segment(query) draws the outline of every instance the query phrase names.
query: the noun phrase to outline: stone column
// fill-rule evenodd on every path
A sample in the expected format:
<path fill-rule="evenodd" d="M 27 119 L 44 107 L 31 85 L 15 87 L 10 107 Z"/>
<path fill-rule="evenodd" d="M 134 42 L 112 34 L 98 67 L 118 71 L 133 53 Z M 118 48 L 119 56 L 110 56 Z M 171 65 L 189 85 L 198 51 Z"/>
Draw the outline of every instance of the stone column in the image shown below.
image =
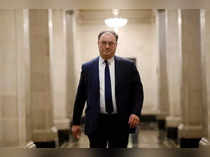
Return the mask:
<path fill-rule="evenodd" d="M 202 116 L 201 108 L 203 99 L 202 98 L 202 75 L 201 70 L 202 72 L 201 65 L 201 44 L 200 39 L 201 41 L 200 26 L 200 10 L 196 9 L 190 10 L 179 10 L 180 29 L 179 29 L 181 36 L 181 45 L 182 65 L 181 63 L 182 69 L 181 92 L 181 101 L 182 117 L 182 121 L 178 129 L 178 134 L 180 141 L 180 147 L 198 147 L 198 143 L 200 139 L 203 135 L 202 124 L 202 120 L 201 116 Z"/>
<path fill-rule="evenodd" d="M 73 107 L 76 94 L 77 86 L 78 82 L 75 80 L 78 80 L 77 75 L 78 75 L 76 71 L 82 67 L 75 67 L 75 66 L 78 61 L 79 60 L 77 56 L 79 51 L 76 52 L 76 18 L 75 11 L 73 10 L 69 10 L 67 11 L 66 12 L 66 37 L 67 47 L 66 45 L 67 51 L 67 87 L 66 91 L 68 96 L 67 99 L 67 103 L 68 117 L 70 120 L 71 122 L 73 115 Z"/>
<path fill-rule="evenodd" d="M 54 118 L 54 123 L 58 131 L 59 140 L 59 144 L 63 144 L 64 140 L 68 140 L 68 136 L 70 123 L 68 118 L 67 117 L 67 97 L 69 97 L 69 95 L 67 95 L 67 62 L 67 55 L 66 44 L 68 44 L 66 40 L 66 11 L 62 9 L 49 9 L 49 18 L 50 40 L 50 72 L 51 80 L 52 94 L 52 98 Z"/>
<path fill-rule="evenodd" d="M 16 10 L 0 10 L 0 49 L 0 146 L 7 147 L 23 147 L 31 138 L 30 120 L 28 107 L 30 106 L 30 59 L 29 40 L 28 17 L 28 9 L 18 9 Z"/>
<path fill-rule="evenodd" d="M 169 90 L 168 88 L 169 96 L 169 115 L 166 119 L 167 137 L 175 140 L 176 142 L 178 133 L 177 129 L 181 119 L 181 110 L 180 112 L 181 96 L 180 94 L 181 90 L 181 58 L 180 51 L 179 47 L 180 47 L 179 43 L 178 24 L 178 10 L 176 9 L 167 9 L 166 12 L 166 42 L 167 62 L 167 66 L 168 84 Z"/>
<path fill-rule="evenodd" d="M 203 102 L 202 109 L 203 113 L 202 120 L 203 124 L 204 136 L 201 140 L 200 143 L 200 147 L 210 147 L 210 105 L 210 97 L 209 99 L 210 91 L 210 74 L 209 70 L 210 62 L 210 52 L 209 54 L 210 48 L 210 44 L 209 46 L 210 38 L 210 10 L 206 10 L 202 9 L 201 12 L 201 38 L 202 56 L 201 60 L 202 62 L 202 85 L 203 93 Z"/>
<path fill-rule="evenodd" d="M 31 60 L 31 102 L 32 134 L 32 139 L 36 143 L 38 147 L 55 147 L 56 132 L 53 132 L 52 127 L 54 126 L 53 121 L 53 114 L 52 95 L 52 91 L 50 73 L 50 56 L 49 37 L 48 14 L 48 10 L 37 10 L 39 9 L 33 10 L 33 9 L 29 11 L 30 23 L 30 38 Z"/>
<path fill-rule="evenodd" d="M 19 107 L 19 124 L 21 128 L 19 135 L 22 139 L 20 145 L 22 146 L 31 141 L 32 137 L 30 109 L 31 101 L 31 83 L 31 78 L 30 74 L 31 70 L 30 50 L 29 31 L 29 11 L 28 9 L 20 10 L 18 12 L 20 18 L 21 16 L 21 20 L 17 20 L 21 23 L 18 24 L 21 26 L 17 27 L 23 31 L 16 31 L 19 32 L 18 37 L 22 39 L 17 39 L 18 46 L 17 49 L 17 71 L 18 69 L 17 78 L 18 82 L 16 83 L 18 84 L 17 89 L 18 96 L 17 103 Z"/>
<path fill-rule="evenodd" d="M 159 60 L 159 89 L 159 113 L 157 117 L 159 126 L 159 129 L 165 129 L 165 124 L 166 116 L 168 115 L 169 109 L 168 89 L 168 85 L 167 70 L 166 50 L 166 41 L 165 16 L 165 10 L 157 10 L 156 14 L 157 18 L 158 36 L 158 42 L 159 48 L 158 46 Z"/>
<path fill-rule="evenodd" d="M 209 45 L 210 41 L 210 10 L 206 10 L 205 19 L 206 17 L 206 38 L 205 43 L 206 51 L 205 49 L 206 59 L 206 75 L 207 87 L 206 85 L 207 89 L 207 105 L 208 115 L 207 119 L 208 118 L 207 122 L 208 134 L 208 141 L 210 141 L 210 73 L 209 69 L 210 65 L 210 43 Z"/>

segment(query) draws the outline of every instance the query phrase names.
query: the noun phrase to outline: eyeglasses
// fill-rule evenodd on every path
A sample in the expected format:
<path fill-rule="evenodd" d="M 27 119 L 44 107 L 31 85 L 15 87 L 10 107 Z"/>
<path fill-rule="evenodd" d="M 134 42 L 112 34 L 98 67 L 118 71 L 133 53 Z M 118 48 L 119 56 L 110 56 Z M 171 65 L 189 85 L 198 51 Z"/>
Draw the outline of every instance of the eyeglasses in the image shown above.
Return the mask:
<path fill-rule="evenodd" d="M 106 46 L 108 44 L 110 46 L 114 46 L 115 44 L 115 42 L 111 42 L 101 41 L 100 44 L 101 42 L 102 46 Z"/>

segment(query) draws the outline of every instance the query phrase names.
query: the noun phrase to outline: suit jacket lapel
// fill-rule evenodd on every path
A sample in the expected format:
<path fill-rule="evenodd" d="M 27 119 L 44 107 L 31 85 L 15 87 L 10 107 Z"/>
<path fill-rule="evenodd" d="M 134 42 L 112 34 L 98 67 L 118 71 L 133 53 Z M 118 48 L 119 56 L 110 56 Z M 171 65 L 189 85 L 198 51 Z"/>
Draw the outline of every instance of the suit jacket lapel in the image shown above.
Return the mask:
<path fill-rule="evenodd" d="M 119 68 L 120 70 L 120 65 L 119 58 L 115 56 L 114 58 L 115 60 L 115 95 L 117 108 L 118 112 L 119 110 L 119 105 L 118 101 L 119 99 L 118 100 L 119 94 L 118 95 L 119 92 L 119 84 L 120 76 L 120 72 Z"/>
<path fill-rule="evenodd" d="M 95 79 L 93 79 L 95 84 L 96 94 L 95 92 L 97 101 L 98 108 L 100 111 L 100 95 L 99 80 L 99 57 L 97 57 L 94 62 L 93 65 L 93 72 L 92 70 L 93 74 L 93 78 Z"/>
<path fill-rule="evenodd" d="M 99 89 L 99 57 L 97 57 L 94 62 L 93 65 L 93 69 L 92 73 L 94 74 L 92 74 L 94 78 L 94 82 L 97 89 Z"/>
<path fill-rule="evenodd" d="M 120 74 L 119 66 L 120 66 L 118 57 L 115 56 L 114 58 L 115 60 L 115 90 L 117 94 L 118 86 L 119 86 Z"/>

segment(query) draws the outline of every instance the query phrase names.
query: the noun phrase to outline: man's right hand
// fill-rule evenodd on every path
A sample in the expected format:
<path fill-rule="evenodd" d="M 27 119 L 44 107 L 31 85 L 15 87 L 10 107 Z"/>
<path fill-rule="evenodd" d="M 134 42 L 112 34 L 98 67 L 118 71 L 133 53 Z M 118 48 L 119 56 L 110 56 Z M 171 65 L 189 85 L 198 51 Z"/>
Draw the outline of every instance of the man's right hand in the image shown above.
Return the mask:
<path fill-rule="evenodd" d="M 81 132 L 80 125 L 72 125 L 72 134 L 74 138 L 79 139 L 81 134 Z"/>

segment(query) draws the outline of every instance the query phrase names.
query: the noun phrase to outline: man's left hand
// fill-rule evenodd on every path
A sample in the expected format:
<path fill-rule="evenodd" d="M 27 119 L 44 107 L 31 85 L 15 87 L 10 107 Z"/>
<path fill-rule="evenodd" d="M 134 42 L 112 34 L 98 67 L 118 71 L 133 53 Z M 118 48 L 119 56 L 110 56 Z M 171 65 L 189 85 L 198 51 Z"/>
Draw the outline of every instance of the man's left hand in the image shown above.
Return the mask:
<path fill-rule="evenodd" d="M 135 128 L 140 122 L 140 120 L 138 116 L 134 114 L 131 114 L 129 118 L 128 124 L 130 125 L 130 128 Z"/>

